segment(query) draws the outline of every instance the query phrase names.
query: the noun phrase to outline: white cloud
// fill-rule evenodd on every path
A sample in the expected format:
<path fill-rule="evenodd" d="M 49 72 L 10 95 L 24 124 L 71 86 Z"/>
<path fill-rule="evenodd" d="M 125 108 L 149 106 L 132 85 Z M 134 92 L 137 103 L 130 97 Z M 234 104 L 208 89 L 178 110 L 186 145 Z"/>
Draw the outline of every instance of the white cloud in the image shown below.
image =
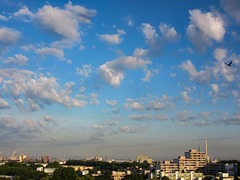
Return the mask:
<path fill-rule="evenodd" d="M 47 115 L 46 114 L 43 118 L 45 122 L 50 123 L 50 122 L 54 124 L 56 126 L 57 126 L 57 122 L 55 118 L 51 116 Z"/>
<path fill-rule="evenodd" d="M 161 114 L 149 115 L 151 114 L 143 114 L 139 115 L 129 115 L 129 119 L 130 117 L 131 119 L 140 121 L 141 120 L 166 120 L 170 119 L 164 114 L 163 115 Z"/>
<path fill-rule="evenodd" d="M 204 120 L 200 121 L 195 122 L 195 126 L 200 126 L 198 127 L 206 126 L 206 121 Z"/>
<path fill-rule="evenodd" d="M 147 60 L 143 60 L 143 59 L 131 56 L 122 56 L 124 57 L 120 57 L 112 61 L 109 61 L 104 64 L 100 66 L 99 71 L 101 78 L 107 82 L 108 83 L 116 87 L 120 85 L 122 79 L 123 80 L 124 78 L 124 71 L 127 69 L 131 69 L 133 70 L 137 68 L 147 68 L 145 67 L 149 64 L 151 64 L 151 62 Z"/>
<path fill-rule="evenodd" d="M 125 107 L 126 109 L 130 108 L 136 111 L 142 111 L 144 109 L 144 105 L 142 103 L 138 102 L 131 101 L 126 103 L 125 102 Z"/>
<path fill-rule="evenodd" d="M 8 60 L 3 61 L 4 63 L 13 65 L 16 64 L 22 66 L 26 64 L 26 63 L 29 59 L 27 57 L 20 54 L 16 54 L 15 57 L 8 57 Z"/>
<path fill-rule="evenodd" d="M 8 18 L 2 15 L 0 15 L 0 20 L 5 21 L 9 20 L 8 19 Z"/>
<path fill-rule="evenodd" d="M 148 23 L 142 23 L 142 30 L 147 43 L 151 46 L 154 46 L 155 45 L 157 41 L 159 36 L 157 34 L 155 28 Z"/>
<path fill-rule="evenodd" d="M 141 79 L 143 82 L 150 82 L 150 78 L 152 77 L 152 74 L 150 70 L 146 69 L 145 72 L 146 72 L 145 77 Z"/>
<path fill-rule="evenodd" d="M 236 113 L 235 113 L 226 117 L 224 117 L 221 119 L 221 123 L 222 122 L 229 125 L 240 125 L 240 113 L 238 112 Z"/>
<path fill-rule="evenodd" d="M 147 57 L 147 56 L 149 52 L 149 50 L 147 50 L 140 48 L 136 48 L 134 51 L 133 56 L 136 57 L 143 58 Z"/>
<path fill-rule="evenodd" d="M 188 72 L 190 76 L 190 80 L 194 80 L 201 84 L 203 83 L 207 83 L 210 82 L 211 78 L 211 72 L 207 70 L 202 70 L 198 72 L 197 71 L 195 67 L 190 60 L 188 60 L 181 65 L 179 67 L 184 70 Z"/>
<path fill-rule="evenodd" d="M 57 82 L 55 78 L 53 77 L 48 78 L 41 75 L 36 74 L 31 71 L 26 70 L 10 69 L 1 69 L 0 72 L 1 75 L 4 79 L 4 84 L 2 85 L 7 85 L 7 91 L 9 91 L 14 99 L 18 99 L 22 96 L 26 98 L 30 103 L 30 110 L 38 110 L 38 105 L 42 105 L 45 104 L 50 105 L 53 103 L 57 103 L 62 105 L 66 107 L 83 107 L 87 102 L 71 98 L 70 98 L 72 83 L 66 83 L 65 87 L 61 87 Z"/>
<path fill-rule="evenodd" d="M 53 7 L 49 5 L 45 5 L 44 7 L 38 10 L 35 17 L 41 25 L 42 27 L 50 30 L 66 38 L 73 39 L 79 38 L 80 34 L 78 31 L 78 22 L 76 19 L 72 18 L 72 15 L 70 11 L 63 10 L 56 7 Z"/>
<path fill-rule="evenodd" d="M 110 127 L 106 126 L 97 125 L 93 125 L 92 128 L 96 130 L 103 130 L 110 129 Z"/>
<path fill-rule="evenodd" d="M 131 16 L 127 16 L 125 19 L 128 25 L 128 26 L 133 27 L 135 23 L 134 20 L 135 19 Z"/>
<path fill-rule="evenodd" d="M 123 39 L 121 36 L 125 34 L 126 34 L 126 32 L 122 30 L 118 30 L 117 33 L 118 34 L 108 34 L 98 35 L 101 40 L 113 45 L 115 44 L 119 44 L 122 43 Z"/>
<path fill-rule="evenodd" d="M 56 57 L 60 59 L 64 59 L 64 54 L 63 50 L 62 50 L 55 48 L 44 47 L 40 49 L 35 49 L 35 53 L 39 54 L 40 55 L 45 58 L 46 55 L 51 55 Z"/>
<path fill-rule="evenodd" d="M 211 95 L 216 96 L 219 94 L 219 88 L 218 84 L 212 84 L 210 85 L 213 91 L 211 94 Z"/>
<path fill-rule="evenodd" d="M 174 78 L 176 77 L 176 73 L 171 73 L 170 76 Z"/>
<path fill-rule="evenodd" d="M 211 39 L 213 39 L 217 41 L 217 42 L 221 41 L 224 37 L 225 31 L 225 25 L 223 20 L 218 14 L 210 12 L 204 13 L 197 9 L 189 10 L 191 22 L 187 29 L 187 33 L 189 37 L 190 41 L 192 41 L 195 47 L 198 51 L 204 51 L 207 45 L 211 45 L 212 43 Z"/>
<path fill-rule="evenodd" d="M 163 36 L 163 38 L 164 38 L 169 41 L 177 41 L 175 40 L 179 39 L 179 35 L 174 28 L 175 27 L 170 27 L 170 26 L 164 23 L 160 23 L 159 28 Z"/>
<path fill-rule="evenodd" d="M 32 12 L 30 12 L 28 8 L 25 6 L 23 8 L 13 14 L 13 16 L 14 18 L 22 20 L 26 22 L 29 22 L 33 16 L 34 16 Z"/>
<path fill-rule="evenodd" d="M 115 100 L 105 100 L 105 103 L 111 106 L 116 106 L 117 105 L 117 101 Z"/>
<path fill-rule="evenodd" d="M 176 116 L 175 118 L 177 121 L 177 125 L 184 126 L 188 125 L 190 121 L 191 121 L 196 118 L 196 114 L 195 116 L 192 111 L 181 110 L 183 111 L 176 112 Z"/>
<path fill-rule="evenodd" d="M 75 99 L 72 98 L 71 101 L 71 105 L 70 103 L 71 107 L 86 107 L 84 106 L 88 103 L 86 101 Z"/>
<path fill-rule="evenodd" d="M 96 10 L 92 9 L 88 9 L 82 6 L 77 5 L 73 6 L 71 1 L 69 1 L 68 4 L 65 5 L 66 9 L 73 14 L 75 18 L 79 20 L 80 22 L 85 23 L 91 23 L 91 19 L 97 14 Z"/>
<path fill-rule="evenodd" d="M 189 104 L 192 99 L 192 98 L 188 96 L 188 92 L 186 91 L 181 92 L 179 93 L 181 94 L 184 101 L 184 103 Z"/>
<path fill-rule="evenodd" d="M 3 52 L 13 45 L 17 43 L 16 42 L 20 39 L 21 34 L 20 32 L 13 29 L 8 28 L 4 27 L 0 28 L 0 45 L 1 45 L 0 49 L 0 53 Z"/>
<path fill-rule="evenodd" d="M 16 106 L 19 108 L 22 108 L 24 105 L 24 101 L 21 99 L 16 100 L 14 101 Z"/>
<path fill-rule="evenodd" d="M 81 69 L 77 67 L 76 70 L 77 70 L 76 74 L 79 74 L 83 76 L 84 77 L 89 77 L 89 75 L 92 71 L 92 69 L 91 64 L 87 65 L 82 65 L 82 68 Z"/>
<path fill-rule="evenodd" d="M 85 46 L 81 45 L 80 44 L 79 50 L 82 51 L 85 49 Z"/>
<path fill-rule="evenodd" d="M 214 54 L 214 58 L 220 61 L 220 62 L 224 60 L 226 57 L 227 53 L 227 49 L 225 49 L 217 48 L 216 50 L 215 48 Z"/>
<path fill-rule="evenodd" d="M 234 97 L 238 97 L 238 91 L 236 90 L 232 90 L 232 93 Z"/>
<path fill-rule="evenodd" d="M 96 98 L 99 96 L 93 92 L 93 93 L 90 94 L 90 104 L 95 104 L 95 105 L 100 103 Z"/>
<path fill-rule="evenodd" d="M 7 109 L 11 107 L 9 105 L 8 102 L 4 101 L 1 97 L 0 100 L 0 109 Z"/>
<path fill-rule="evenodd" d="M 153 101 L 149 101 L 147 107 L 145 107 L 149 110 L 159 110 L 165 108 L 165 104 L 156 100 L 151 100 Z"/>

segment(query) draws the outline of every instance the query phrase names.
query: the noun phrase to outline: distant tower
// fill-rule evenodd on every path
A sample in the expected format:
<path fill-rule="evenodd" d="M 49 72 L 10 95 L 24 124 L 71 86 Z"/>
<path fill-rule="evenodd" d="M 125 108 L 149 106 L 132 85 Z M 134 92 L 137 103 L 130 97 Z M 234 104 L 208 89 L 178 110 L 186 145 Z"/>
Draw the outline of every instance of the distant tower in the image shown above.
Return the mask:
<path fill-rule="evenodd" d="M 205 138 L 205 150 L 206 156 L 208 154 L 207 149 L 207 140 Z"/>
<path fill-rule="evenodd" d="M 205 138 L 205 152 L 206 158 L 206 162 L 209 163 L 209 158 L 207 150 L 207 140 Z"/>

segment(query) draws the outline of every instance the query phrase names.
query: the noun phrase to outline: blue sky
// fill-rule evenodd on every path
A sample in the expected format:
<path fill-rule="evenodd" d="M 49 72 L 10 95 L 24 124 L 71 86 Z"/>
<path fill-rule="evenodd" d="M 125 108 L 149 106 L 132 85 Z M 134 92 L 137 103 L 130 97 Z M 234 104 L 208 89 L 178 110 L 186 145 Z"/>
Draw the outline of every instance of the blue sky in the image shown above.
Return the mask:
<path fill-rule="evenodd" d="M 236 0 L 168 1 L 134 1 L 120 0 L 62 1 L 40 1 L 1 0 L 0 5 L 0 133 L 1 154 L 8 155 L 15 150 L 19 153 L 25 153 L 35 157 L 37 154 L 58 157 L 89 157 L 98 155 L 111 158 L 136 158 L 138 154 L 145 154 L 157 160 L 173 159 L 192 148 L 204 150 L 204 139 L 208 139 L 208 150 L 212 158 L 229 159 L 239 159 L 240 137 L 239 129 L 240 121 L 240 100 L 239 91 L 240 54 L 239 50 L 240 34 L 240 2 Z M 232 67 L 224 64 L 232 61 Z"/>

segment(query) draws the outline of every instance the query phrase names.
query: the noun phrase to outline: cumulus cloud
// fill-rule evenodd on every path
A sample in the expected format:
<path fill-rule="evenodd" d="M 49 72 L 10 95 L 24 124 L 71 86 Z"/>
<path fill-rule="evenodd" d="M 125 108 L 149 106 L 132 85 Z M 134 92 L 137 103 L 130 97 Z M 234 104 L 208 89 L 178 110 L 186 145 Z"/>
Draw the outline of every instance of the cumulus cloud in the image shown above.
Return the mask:
<path fill-rule="evenodd" d="M 189 11 L 190 15 L 190 18 L 191 22 L 187 29 L 187 34 L 189 38 L 189 39 L 194 45 L 197 51 L 205 51 L 206 47 L 212 44 L 212 39 L 218 42 L 222 40 L 224 38 L 225 30 L 225 25 L 223 20 L 218 14 L 211 12 L 204 13 L 197 9 L 195 9 Z"/>
<path fill-rule="evenodd" d="M 70 97 L 71 91 L 73 85 L 71 82 L 66 84 L 65 87 L 61 87 L 57 82 L 55 78 L 53 77 L 48 78 L 41 75 L 36 74 L 31 71 L 26 70 L 12 69 L 1 69 L 0 72 L 1 76 L 5 79 L 2 86 L 7 85 L 7 89 L 14 99 L 18 100 L 22 96 L 26 98 L 30 104 L 30 110 L 39 110 L 38 106 L 43 106 L 43 104 L 50 105 L 53 103 L 57 103 L 62 105 L 66 107 L 84 107 L 88 102 L 76 99 Z"/>
<path fill-rule="evenodd" d="M 4 101 L 1 97 L 0 100 L 0 109 L 7 109 L 11 107 L 9 105 L 8 102 Z"/>
<path fill-rule="evenodd" d="M 25 141 L 28 142 L 36 140 L 36 136 L 37 138 L 42 132 L 39 126 L 38 126 L 32 121 L 28 119 L 24 119 L 23 121 L 7 115 L 5 116 L 0 117 L 0 142 L 2 145 L 12 143 L 16 144 L 16 143 Z"/>
<path fill-rule="evenodd" d="M 98 35 L 101 40 L 113 45 L 115 44 L 119 44 L 122 43 L 123 39 L 121 36 L 125 34 L 126 34 L 126 32 L 122 30 L 119 30 L 118 29 L 117 34 L 108 34 Z"/>
<path fill-rule="evenodd" d="M 89 75 L 92 71 L 92 69 L 91 64 L 87 65 L 82 65 L 82 68 L 81 69 L 77 67 L 76 70 L 77 71 L 76 74 L 79 74 L 83 76 L 84 77 L 89 77 Z"/>
<path fill-rule="evenodd" d="M 176 31 L 174 27 L 170 27 L 170 25 L 168 25 L 165 23 L 160 23 L 159 28 L 161 32 L 161 33 L 163 36 L 163 38 L 169 41 L 174 41 L 178 40 L 180 36 L 179 35 Z"/>
<path fill-rule="evenodd" d="M 4 27 L 0 28 L 0 43 L 1 47 L 0 48 L 0 53 L 2 53 L 7 50 L 7 49 L 15 44 L 16 44 L 16 43 L 20 38 L 21 34 L 20 32 L 13 29 L 7 28 L 8 27 Z"/>
<path fill-rule="evenodd" d="M 228 125 L 240 125 L 240 113 L 238 112 L 239 113 L 235 113 L 226 117 L 223 117 L 220 121 Z"/>
<path fill-rule="evenodd" d="M 26 22 L 33 22 L 39 25 L 43 28 L 57 34 L 65 39 L 68 39 L 72 41 L 78 40 L 80 37 L 81 32 L 79 30 L 79 23 L 91 23 L 91 19 L 96 15 L 96 10 L 90 9 L 88 9 L 82 6 L 76 5 L 72 5 L 72 1 L 69 1 L 67 5 L 66 3 L 63 9 L 57 7 L 53 7 L 50 5 L 44 5 L 41 9 L 40 7 L 36 13 L 31 12 L 26 6 L 25 6 L 18 11 L 14 13 L 13 17 L 19 19 L 20 19 Z"/>
<path fill-rule="evenodd" d="M 26 65 L 26 64 L 29 59 L 27 57 L 20 54 L 16 54 L 15 57 L 8 57 L 8 60 L 2 61 L 7 64 L 13 65 L 17 64 L 15 65 L 20 65 L 21 66 Z"/>
<path fill-rule="evenodd" d="M 197 117 L 198 116 L 194 115 L 192 111 L 189 111 L 184 110 L 176 112 L 176 117 L 175 117 L 177 121 L 177 125 L 184 126 L 188 125 L 191 121 Z"/>
<path fill-rule="evenodd" d="M 115 100 L 105 100 L 105 103 L 109 105 L 110 106 L 117 106 L 117 101 Z"/>
<path fill-rule="evenodd" d="M 5 21 L 9 20 L 8 19 L 8 18 L 2 15 L 0 15 L 0 20 Z"/>
<path fill-rule="evenodd" d="M 179 93 L 181 94 L 184 101 L 184 103 L 189 104 L 192 99 L 189 95 L 188 97 L 188 92 L 186 91 L 181 92 Z"/>
<path fill-rule="evenodd" d="M 57 122 L 55 118 L 51 116 L 47 115 L 46 114 L 43 118 L 45 122 L 49 123 L 53 123 L 56 127 L 57 126 Z"/>
<path fill-rule="evenodd" d="M 195 67 L 190 60 L 188 60 L 181 65 L 179 67 L 184 70 L 188 72 L 190 76 L 190 80 L 194 80 L 199 83 L 201 84 L 204 83 L 209 83 L 211 78 L 211 72 L 207 70 L 201 70 L 198 72 Z"/>
<path fill-rule="evenodd" d="M 25 5 L 23 8 L 13 14 L 13 17 L 17 19 L 22 20 L 26 22 L 32 21 L 30 20 L 32 19 L 34 15 Z"/>
<path fill-rule="evenodd" d="M 203 126 L 206 126 L 206 121 L 204 120 L 200 121 L 195 122 L 195 124 L 193 125 L 201 127 Z"/>
<path fill-rule="evenodd" d="M 43 8 L 39 9 L 35 16 L 38 22 L 43 28 L 48 29 L 66 38 L 73 39 L 79 38 L 80 34 L 78 31 L 78 22 L 76 19 L 72 18 L 72 14 L 68 11 L 60 9 L 56 7 L 53 7 L 49 5 L 45 5 Z M 64 23 L 64 27 L 63 25 Z"/>
<path fill-rule="evenodd" d="M 157 114 L 153 115 L 149 114 L 141 114 L 139 115 L 129 115 L 129 119 L 130 117 L 131 119 L 140 121 L 141 120 L 167 120 L 170 119 L 166 116 L 168 115 L 162 114 Z"/>
<path fill-rule="evenodd" d="M 56 48 L 42 47 L 44 48 L 36 49 L 35 48 L 35 53 L 39 54 L 40 55 L 45 58 L 46 55 L 51 55 L 56 57 L 60 59 L 64 59 L 64 54 L 63 50 L 61 50 Z"/>
<path fill-rule="evenodd" d="M 183 65 L 179 65 L 180 68 L 189 73 L 189 79 L 196 82 L 200 84 L 215 84 L 217 83 L 212 83 L 214 79 L 215 80 L 223 82 L 224 81 L 230 83 L 230 82 L 239 81 L 239 76 L 238 78 L 237 72 L 239 71 L 239 67 L 236 65 L 235 67 L 229 67 L 225 65 L 225 62 L 229 59 L 227 58 L 232 56 L 227 55 L 227 50 L 218 48 L 214 51 L 214 56 L 217 61 L 215 61 L 211 64 L 209 64 L 204 67 L 203 66 L 201 71 L 197 71 L 194 64 L 189 60 L 188 60 L 181 64 Z M 240 61 L 236 58 L 234 58 L 233 62 L 234 64 L 238 64 Z M 236 57 L 233 54 L 232 57 Z"/>
<path fill-rule="evenodd" d="M 147 68 L 145 67 L 149 64 L 151 64 L 151 62 L 147 60 L 143 60 L 143 59 L 131 56 L 123 56 L 111 61 L 106 62 L 105 64 L 101 65 L 99 69 L 99 73 L 102 79 L 106 81 L 107 83 L 112 85 L 115 87 L 119 86 L 121 82 L 124 78 L 124 71 L 128 69 L 135 70 L 133 69 L 140 68 Z"/>

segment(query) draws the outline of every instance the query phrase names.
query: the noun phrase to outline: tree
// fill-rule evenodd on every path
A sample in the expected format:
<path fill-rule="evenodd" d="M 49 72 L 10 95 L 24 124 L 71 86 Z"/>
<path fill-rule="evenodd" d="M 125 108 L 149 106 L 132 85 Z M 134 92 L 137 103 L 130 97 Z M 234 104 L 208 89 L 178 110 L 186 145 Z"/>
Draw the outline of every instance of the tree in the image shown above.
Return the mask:
<path fill-rule="evenodd" d="M 165 176 L 161 179 L 164 180 L 171 180 L 166 176 Z"/>
<path fill-rule="evenodd" d="M 61 168 L 58 168 L 54 171 L 53 176 L 53 180 L 75 180 L 76 178 L 76 174 L 75 170 L 71 167 L 66 167 L 68 168 L 59 167 Z"/>
<path fill-rule="evenodd" d="M 125 179 L 127 180 L 144 180 L 144 177 L 139 173 L 135 173 L 133 174 L 132 174 Z"/>

